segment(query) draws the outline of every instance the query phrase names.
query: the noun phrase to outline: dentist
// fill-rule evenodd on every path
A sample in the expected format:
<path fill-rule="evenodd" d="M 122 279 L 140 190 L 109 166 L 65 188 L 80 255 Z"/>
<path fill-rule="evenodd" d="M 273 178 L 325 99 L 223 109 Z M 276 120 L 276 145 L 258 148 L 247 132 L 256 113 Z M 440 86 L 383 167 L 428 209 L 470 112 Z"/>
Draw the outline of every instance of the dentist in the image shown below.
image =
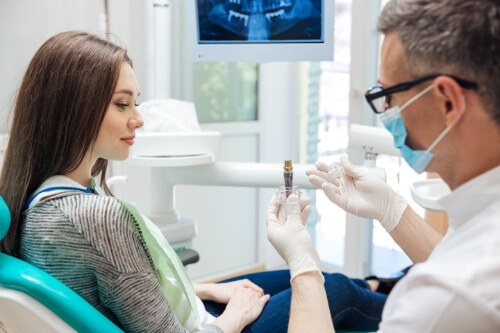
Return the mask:
<path fill-rule="evenodd" d="M 327 165 L 317 163 L 317 169 L 308 171 L 310 182 L 324 191 L 330 200 L 350 213 L 378 220 L 400 246 L 416 264 L 405 278 L 398 283 L 386 302 L 379 328 L 381 332 L 500 332 L 500 326 L 500 174 L 500 99 L 498 78 L 500 74 L 500 4 L 495 0 L 390 0 L 379 17 L 378 28 L 385 36 L 381 49 L 379 85 L 367 90 L 366 98 L 371 107 L 394 137 L 395 144 L 408 164 L 417 172 L 437 172 L 453 191 L 438 202 L 449 215 L 449 231 L 443 238 L 429 226 L 407 205 L 406 201 L 384 183 L 369 175 L 363 168 L 354 166 L 345 158 L 341 159 L 343 174 L 338 178 L 329 177 Z M 288 264 L 302 272 L 292 280 L 292 300 L 289 332 L 334 332 L 325 305 L 325 298 L 317 254 L 307 233 L 297 222 L 297 200 L 292 195 L 286 205 L 287 217 L 279 219 L 279 208 L 270 204 L 268 214 L 268 238 Z"/>

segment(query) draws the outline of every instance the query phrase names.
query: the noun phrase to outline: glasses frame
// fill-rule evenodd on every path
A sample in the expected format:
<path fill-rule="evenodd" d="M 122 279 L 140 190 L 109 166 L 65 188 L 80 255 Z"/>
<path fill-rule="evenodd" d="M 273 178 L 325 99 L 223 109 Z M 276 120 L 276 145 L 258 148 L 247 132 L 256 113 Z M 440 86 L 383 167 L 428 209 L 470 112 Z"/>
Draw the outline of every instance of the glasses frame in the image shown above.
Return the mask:
<path fill-rule="evenodd" d="M 387 88 L 383 88 L 380 84 L 371 87 L 367 90 L 365 94 L 365 98 L 372 109 L 376 114 L 380 114 L 386 111 L 387 109 L 380 111 L 378 110 L 373 102 L 373 100 L 400 92 L 406 91 L 423 82 L 434 79 L 440 76 L 445 76 L 449 77 L 453 79 L 462 87 L 466 89 L 478 89 L 478 84 L 474 82 L 458 78 L 452 75 L 448 75 L 439 73 L 429 75 L 413 80 L 397 84 L 393 86 Z M 377 91 L 373 92 L 374 89 L 377 89 Z"/>

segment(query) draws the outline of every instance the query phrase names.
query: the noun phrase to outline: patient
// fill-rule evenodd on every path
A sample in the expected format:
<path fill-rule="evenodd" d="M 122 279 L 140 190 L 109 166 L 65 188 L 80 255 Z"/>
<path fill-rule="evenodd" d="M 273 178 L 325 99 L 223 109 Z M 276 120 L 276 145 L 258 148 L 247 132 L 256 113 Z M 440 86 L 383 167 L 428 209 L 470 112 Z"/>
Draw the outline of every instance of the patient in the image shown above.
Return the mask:
<path fill-rule="evenodd" d="M 2 251 L 16 256 L 48 272 L 66 284 L 127 332 L 287 332 L 291 294 L 289 271 L 262 272 L 223 283 L 193 285 L 172 249 L 154 226 L 131 205 L 112 196 L 105 182 L 107 160 L 126 160 L 136 130 L 144 124 L 135 104 L 139 91 L 139 86 L 126 50 L 96 36 L 83 32 L 66 32 L 55 35 L 45 42 L 31 60 L 19 89 L 9 141 L 0 178 L 0 195 L 4 197 L 12 212 L 12 225 L 6 238 L 1 244 Z M 386 295 L 372 292 L 365 281 L 349 279 L 340 274 L 324 274 L 329 303 L 337 327 L 370 331 L 378 326 Z M 307 200 L 301 200 L 302 217 L 305 222 L 309 211 Z"/>

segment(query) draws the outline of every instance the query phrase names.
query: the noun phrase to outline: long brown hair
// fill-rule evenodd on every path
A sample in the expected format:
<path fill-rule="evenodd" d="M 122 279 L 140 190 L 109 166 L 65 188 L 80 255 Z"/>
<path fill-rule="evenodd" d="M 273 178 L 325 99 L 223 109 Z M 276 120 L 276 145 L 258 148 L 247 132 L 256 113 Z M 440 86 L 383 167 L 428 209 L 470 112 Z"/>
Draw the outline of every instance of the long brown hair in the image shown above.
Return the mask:
<path fill-rule="evenodd" d="M 27 197 L 41 185 L 48 177 L 59 174 L 65 174 L 75 169 L 80 164 L 89 148 L 94 145 L 102 122 L 118 79 L 120 65 L 124 62 L 132 63 L 124 49 L 89 33 L 78 31 L 68 31 L 53 36 L 42 45 L 31 60 L 23 79 L 17 95 L 12 126 L 0 178 L 0 194 L 8 204 L 12 215 L 11 227 L 6 237 L 0 244 L 2 252 L 18 255 L 19 233 L 23 204 Z M 99 176 L 103 185 L 107 166 L 107 160 L 99 159 L 92 168 L 92 176 Z"/>

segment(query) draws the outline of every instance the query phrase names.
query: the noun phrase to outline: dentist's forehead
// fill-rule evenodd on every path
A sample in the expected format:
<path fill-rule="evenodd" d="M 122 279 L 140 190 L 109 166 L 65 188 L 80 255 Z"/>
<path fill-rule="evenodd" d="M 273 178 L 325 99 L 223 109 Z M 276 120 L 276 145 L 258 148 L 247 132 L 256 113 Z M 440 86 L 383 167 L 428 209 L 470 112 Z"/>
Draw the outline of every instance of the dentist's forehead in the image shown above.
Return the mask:
<path fill-rule="evenodd" d="M 386 87 L 411 79 L 409 70 L 403 46 L 398 36 L 394 33 L 390 33 L 385 36 L 382 45 L 380 55 L 379 83 Z"/>

